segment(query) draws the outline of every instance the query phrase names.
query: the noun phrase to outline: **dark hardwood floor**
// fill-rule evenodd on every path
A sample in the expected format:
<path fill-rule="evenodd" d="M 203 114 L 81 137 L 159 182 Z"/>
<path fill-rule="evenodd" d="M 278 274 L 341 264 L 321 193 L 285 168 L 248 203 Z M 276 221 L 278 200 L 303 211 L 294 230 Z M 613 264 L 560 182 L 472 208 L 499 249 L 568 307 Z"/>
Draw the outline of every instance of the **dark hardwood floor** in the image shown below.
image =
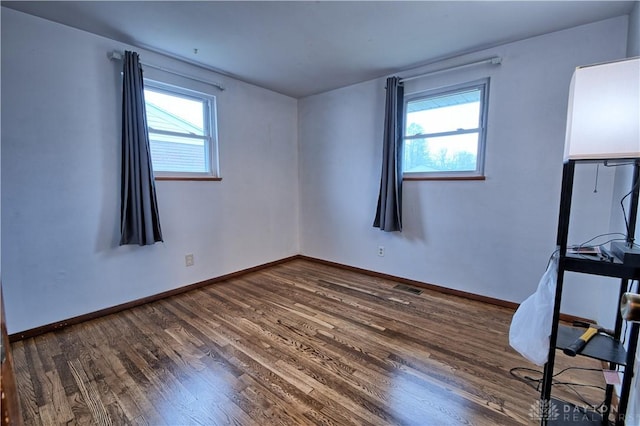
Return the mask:
<path fill-rule="evenodd" d="M 86 424 L 205 425 L 231 424 L 244 425 L 492 425 L 535 424 L 529 414 L 539 392 L 510 375 L 511 367 L 539 368 L 527 362 L 508 346 L 508 331 L 512 310 L 430 291 L 417 295 L 394 288 L 397 283 L 304 260 L 296 260 L 115 314 L 14 343 L 12 347 L 22 412 L 26 425 Z M 599 383 L 599 374 L 580 372 L 566 378 Z M 559 368 L 574 364 L 576 359 L 567 360 L 559 353 Z M 582 366 L 595 366 L 583 360 Z"/>

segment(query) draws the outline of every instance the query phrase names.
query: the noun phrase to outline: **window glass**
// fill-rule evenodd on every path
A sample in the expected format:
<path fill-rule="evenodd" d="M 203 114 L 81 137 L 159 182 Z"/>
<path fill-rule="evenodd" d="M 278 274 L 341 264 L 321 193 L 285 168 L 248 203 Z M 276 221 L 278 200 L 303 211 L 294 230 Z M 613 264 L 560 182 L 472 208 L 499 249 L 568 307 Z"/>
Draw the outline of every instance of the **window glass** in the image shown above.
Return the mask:
<path fill-rule="evenodd" d="M 145 81 L 145 103 L 152 161 L 155 175 L 160 176 L 217 176 L 217 171 L 215 129 L 215 98 L 210 96 L 171 86 L 167 86 L 156 82 Z"/>
<path fill-rule="evenodd" d="M 487 91 L 488 79 L 452 88 L 448 88 L 434 92 L 425 92 L 407 97 L 405 105 L 405 132 L 403 146 L 403 170 L 405 174 L 430 176 L 478 176 L 484 173 L 484 151 L 486 127 Z"/>

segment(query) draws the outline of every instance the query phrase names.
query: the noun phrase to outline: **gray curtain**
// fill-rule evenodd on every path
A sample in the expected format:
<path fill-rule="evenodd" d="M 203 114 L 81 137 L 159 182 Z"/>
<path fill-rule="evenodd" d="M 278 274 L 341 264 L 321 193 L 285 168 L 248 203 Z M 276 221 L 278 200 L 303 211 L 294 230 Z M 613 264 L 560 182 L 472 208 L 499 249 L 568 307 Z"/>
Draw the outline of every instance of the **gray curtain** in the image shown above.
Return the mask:
<path fill-rule="evenodd" d="M 126 51 L 124 56 L 123 77 L 122 122 L 122 165 L 121 188 L 121 234 L 120 245 L 136 244 L 141 245 L 150 245 L 163 240 L 161 230 L 157 204 L 154 178 L 150 153 L 148 132 L 146 120 L 143 79 L 141 66 L 137 52 Z"/>
<path fill-rule="evenodd" d="M 389 232 L 402 230 L 402 140 L 404 128 L 403 103 L 404 88 L 398 77 L 391 77 L 387 79 L 386 90 L 385 121 L 384 127 L 382 168 L 379 197 L 376 214 L 373 226 Z"/>

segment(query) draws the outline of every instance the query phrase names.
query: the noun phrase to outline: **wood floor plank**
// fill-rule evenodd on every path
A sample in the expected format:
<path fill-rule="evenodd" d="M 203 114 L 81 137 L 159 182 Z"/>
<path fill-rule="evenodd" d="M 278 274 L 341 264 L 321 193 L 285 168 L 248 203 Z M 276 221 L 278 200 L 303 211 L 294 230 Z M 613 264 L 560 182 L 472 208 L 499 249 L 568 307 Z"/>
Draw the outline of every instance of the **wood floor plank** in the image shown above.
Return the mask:
<path fill-rule="evenodd" d="M 72 409 L 64 388 L 56 371 L 45 372 L 43 377 L 38 377 L 43 386 L 43 400 L 40 402 L 44 403 L 40 408 L 40 416 L 44 424 L 50 424 L 65 423 L 63 424 L 75 423 L 75 415 Z"/>
<path fill-rule="evenodd" d="M 528 413 L 539 397 L 533 386 L 509 374 L 513 367 L 539 368 L 528 363 L 508 346 L 508 331 L 512 310 L 426 290 L 416 295 L 395 288 L 396 282 L 299 259 L 212 285 L 12 344 L 17 384 L 25 424 L 168 425 L 198 424 L 273 425 L 474 425 L 481 426 L 534 424 Z M 600 373 L 571 370 L 563 374 L 563 380 L 602 385 Z M 568 359 L 559 353 L 558 369 L 577 363 L 582 367 L 598 367 L 599 363 L 583 358 Z M 570 389 L 557 386 L 558 397 L 580 403 Z M 597 404 L 603 394 L 599 390 L 583 389 L 584 397 Z M 526 372 L 532 377 L 542 373 Z"/>
<path fill-rule="evenodd" d="M 17 341 L 12 346 L 13 364 L 16 381 L 19 385 L 17 388 L 21 411 L 25 424 L 30 425 L 41 425 L 39 410 L 29 368 L 28 361 L 25 352 L 28 342 L 26 341 Z"/>
<path fill-rule="evenodd" d="M 89 380 L 78 359 L 68 361 L 69 368 L 78 388 L 79 392 L 86 404 L 93 419 L 96 424 L 101 425 L 109 426 L 113 425 L 112 421 L 102 400 L 94 382 Z"/>

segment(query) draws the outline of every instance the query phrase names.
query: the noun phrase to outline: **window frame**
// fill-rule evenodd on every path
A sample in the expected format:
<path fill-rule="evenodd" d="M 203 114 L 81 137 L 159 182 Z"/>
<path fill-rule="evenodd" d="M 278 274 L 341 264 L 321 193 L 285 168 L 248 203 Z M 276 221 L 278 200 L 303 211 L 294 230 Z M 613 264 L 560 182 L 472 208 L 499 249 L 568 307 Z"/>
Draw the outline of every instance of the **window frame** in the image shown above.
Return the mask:
<path fill-rule="evenodd" d="M 155 180 L 221 180 L 219 164 L 217 122 L 217 101 L 216 96 L 175 85 L 145 78 L 143 88 L 168 95 L 195 100 L 203 103 L 203 138 L 197 137 L 193 139 L 204 139 L 204 143 L 206 172 L 166 171 L 158 171 L 154 170 L 154 176 Z M 147 124 L 147 128 L 151 145 L 151 134 L 194 138 L 187 134 L 158 130 L 153 130 Z"/>
<path fill-rule="evenodd" d="M 402 157 L 404 161 L 405 140 L 420 139 L 431 137 L 438 137 L 472 133 L 478 132 L 478 138 L 476 162 L 476 169 L 471 171 L 459 171 L 407 172 L 403 170 L 403 180 L 485 180 L 486 141 L 489 101 L 490 77 L 471 81 L 413 93 L 404 97 L 404 102 L 402 144 Z M 422 134 L 409 136 L 406 135 L 408 106 L 410 102 L 453 94 L 476 89 L 480 89 L 480 100 L 479 127 L 475 129 L 459 129 L 454 131 Z"/>

